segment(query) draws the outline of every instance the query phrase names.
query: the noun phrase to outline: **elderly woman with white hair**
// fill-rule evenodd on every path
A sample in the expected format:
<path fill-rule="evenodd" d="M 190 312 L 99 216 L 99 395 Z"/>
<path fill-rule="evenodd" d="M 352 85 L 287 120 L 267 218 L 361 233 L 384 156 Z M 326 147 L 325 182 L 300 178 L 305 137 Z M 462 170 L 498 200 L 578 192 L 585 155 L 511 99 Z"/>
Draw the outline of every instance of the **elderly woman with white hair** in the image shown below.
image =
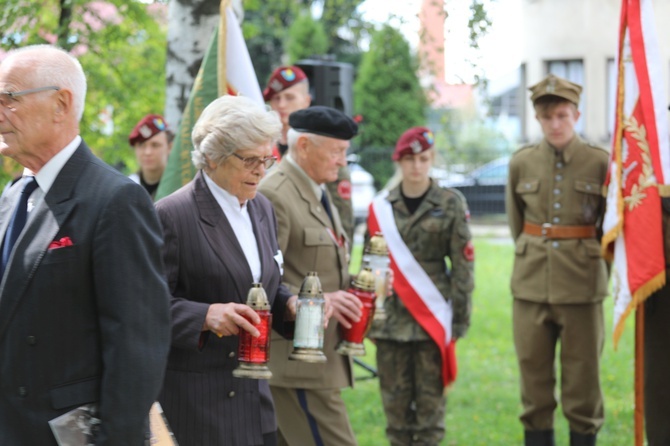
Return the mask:
<path fill-rule="evenodd" d="M 295 298 L 281 282 L 281 256 L 277 240 L 277 223 L 271 203 L 257 192 L 258 184 L 275 160 L 272 154 L 272 144 L 277 138 L 282 126 L 276 114 L 244 97 L 224 96 L 214 101 L 205 109 L 194 127 L 192 161 L 199 170 L 192 182 L 155 204 L 165 233 L 164 257 L 171 296 L 172 327 L 172 344 L 162 393 L 159 399 L 179 444 L 192 446 L 223 445 L 276 445 L 276 425 L 273 402 L 267 381 L 233 377 L 232 372 L 237 366 L 238 335 L 242 329 L 257 337 L 260 332 L 251 324 L 260 322 L 258 315 L 245 304 L 248 291 L 254 282 L 262 283 L 272 308 L 274 328 L 282 332 L 284 321 L 295 317 Z"/>

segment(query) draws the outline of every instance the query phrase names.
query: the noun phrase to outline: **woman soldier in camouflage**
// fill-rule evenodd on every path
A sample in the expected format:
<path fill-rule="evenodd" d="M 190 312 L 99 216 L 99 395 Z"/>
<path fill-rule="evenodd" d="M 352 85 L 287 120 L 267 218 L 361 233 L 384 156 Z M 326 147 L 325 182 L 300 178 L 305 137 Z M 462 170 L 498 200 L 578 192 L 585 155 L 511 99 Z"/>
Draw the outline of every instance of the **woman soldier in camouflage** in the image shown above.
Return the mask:
<path fill-rule="evenodd" d="M 445 386 L 456 377 L 453 341 L 465 335 L 470 323 L 474 252 L 468 225 L 469 214 L 464 197 L 456 190 L 442 188 L 428 175 L 434 160 L 433 135 L 426 127 L 415 127 L 406 131 L 398 140 L 392 157 L 402 175 L 400 184 L 373 200 L 368 225 L 370 234 L 381 229 L 391 253 L 393 275 L 393 293 L 384 303 L 386 319 L 374 323 L 369 336 L 376 341 L 378 366 L 382 399 L 387 420 L 386 435 L 392 445 L 438 445 L 444 436 Z M 450 269 L 446 262 L 449 257 Z"/>

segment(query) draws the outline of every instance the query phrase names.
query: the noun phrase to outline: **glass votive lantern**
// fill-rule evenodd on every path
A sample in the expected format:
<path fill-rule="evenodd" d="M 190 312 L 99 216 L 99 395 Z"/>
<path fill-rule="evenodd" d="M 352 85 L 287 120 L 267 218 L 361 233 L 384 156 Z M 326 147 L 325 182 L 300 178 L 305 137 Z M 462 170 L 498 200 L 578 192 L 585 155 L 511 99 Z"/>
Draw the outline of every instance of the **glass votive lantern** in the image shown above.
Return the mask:
<path fill-rule="evenodd" d="M 314 363 L 325 363 L 327 359 L 323 352 L 325 305 L 325 301 L 318 276 L 316 272 L 309 272 L 303 282 L 297 299 L 295 329 L 293 343 L 293 349 L 288 359 Z"/>

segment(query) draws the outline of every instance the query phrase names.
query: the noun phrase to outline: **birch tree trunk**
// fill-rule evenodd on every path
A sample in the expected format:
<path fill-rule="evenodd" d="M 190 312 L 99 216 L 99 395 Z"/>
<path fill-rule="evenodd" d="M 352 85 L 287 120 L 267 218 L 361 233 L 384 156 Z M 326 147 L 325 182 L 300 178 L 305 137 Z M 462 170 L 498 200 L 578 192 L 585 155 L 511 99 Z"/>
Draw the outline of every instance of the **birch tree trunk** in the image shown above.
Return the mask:
<path fill-rule="evenodd" d="M 187 103 L 192 86 L 213 33 L 219 21 L 220 0 L 170 0 L 168 11 L 168 34 L 166 66 L 166 95 L 164 117 L 168 125 L 176 132 L 182 113 Z M 242 13 L 242 0 L 234 0 L 230 3 L 239 18 Z"/>

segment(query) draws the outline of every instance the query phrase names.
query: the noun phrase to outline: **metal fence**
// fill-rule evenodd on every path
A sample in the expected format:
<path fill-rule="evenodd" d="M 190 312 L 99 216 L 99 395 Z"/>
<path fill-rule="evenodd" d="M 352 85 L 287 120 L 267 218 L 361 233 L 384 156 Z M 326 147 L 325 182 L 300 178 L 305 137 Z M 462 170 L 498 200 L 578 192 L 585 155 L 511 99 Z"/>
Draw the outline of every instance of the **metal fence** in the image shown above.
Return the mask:
<path fill-rule="evenodd" d="M 504 214 L 504 200 L 509 152 L 491 149 L 480 149 L 467 152 L 456 152 L 437 149 L 435 163 L 430 175 L 442 186 L 456 188 L 462 192 L 468 203 L 472 215 Z M 357 150 L 355 160 L 359 164 L 374 177 L 375 186 L 378 190 L 384 187 L 395 172 L 395 167 L 390 158 L 394 148 L 386 147 L 368 147 Z"/>

